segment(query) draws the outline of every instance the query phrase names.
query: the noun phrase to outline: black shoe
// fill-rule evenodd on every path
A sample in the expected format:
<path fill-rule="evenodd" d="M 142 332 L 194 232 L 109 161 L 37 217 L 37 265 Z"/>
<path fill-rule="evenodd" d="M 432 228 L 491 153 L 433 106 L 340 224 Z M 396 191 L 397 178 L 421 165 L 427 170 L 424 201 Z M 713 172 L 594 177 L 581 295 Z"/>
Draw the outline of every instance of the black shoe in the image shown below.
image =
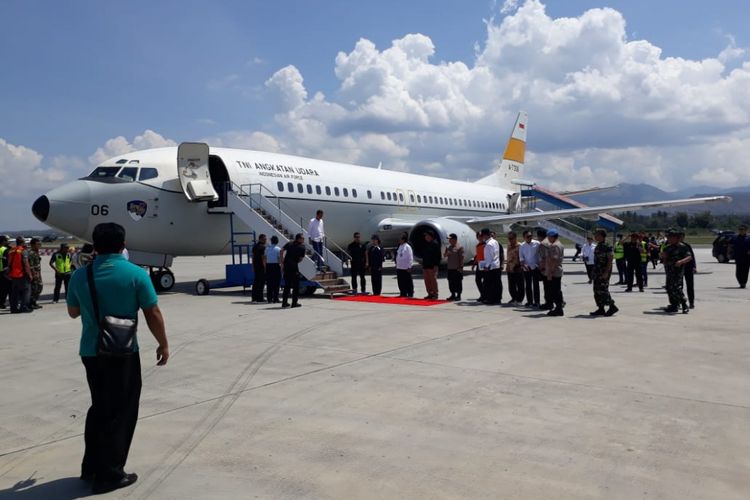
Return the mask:
<path fill-rule="evenodd" d="M 31 306 L 32 309 L 40 309 L 44 306 L 42 306 L 36 303 L 33 303 Z"/>
<path fill-rule="evenodd" d="M 460 295 L 456 295 L 455 300 L 456 301 L 461 301 L 461 297 Z"/>
<path fill-rule="evenodd" d="M 689 306 L 690 309 L 694 309 L 695 307 L 694 303 L 690 303 Z"/>
<path fill-rule="evenodd" d="M 632 292 L 632 288 L 628 288 L 624 291 L 627 292 Z"/>
<path fill-rule="evenodd" d="M 302 307 L 302 305 L 298 303 L 295 303 L 291 305 L 291 308 L 295 308 Z"/>
<path fill-rule="evenodd" d="M 564 316 L 564 313 L 562 309 L 553 309 L 547 313 L 547 316 Z"/>
<path fill-rule="evenodd" d="M 281 307 L 284 308 L 289 308 L 290 306 L 289 304 L 285 302 L 284 304 L 283 302 Z"/>
<path fill-rule="evenodd" d="M 82 472 L 79 478 L 82 481 L 89 482 L 93 482 L 95 479 L 95 473 L 86 471 L 87 472 Z"/>
<path fill-rule="evenodd" d="M 605 314 L 605 316 L 610 317 L 617 313 L 619 310 L 613 303 L 609 308 Z"/>
<path fill-rule="evenodd" d="M 6 309 L 7 307 L 7 305 L 5 304 L 0 304 L 0 309 Z"/>
<path fill-rule="evenodd" d="M 745 284 L 741 284 L 740 286 L 739 284 L 739 288 L 743 289 L 747 287 L 746 286 Z"/>
<path fill-rule="evenodd" d="M 92 486 L 92 494 L 101 494 L 127 487 L 135 483 L 139 477 L 134 473 L 126 473 L 123 477 L 118 480 L 113 481 L 95 480 Z"/>
<path fill-rule="evenodd" d="M 543 304 L 538 308 L 541 310 L 552 310 L 552 305 L 550 304 Z"/>
<path fill-rule="evenodd" d="M 689 312 L 689 308 L 687 303 L 683 303 L 682 306 L 682 313 L 684 314 L 688 314 Z"/>
<path fill-rule="evenodd" d="M 454 296 L 453 294 L 445 299 L 448 301 L 454 301 L 455 299 L 455 295 Z"/>
<path fill-rule="evenodd" d="M 600 307 L 595 311 L 589 313 L 590 316 L 605 316 L 606 312 L 604 309 Z"/>
<path fill-rule="evenodd" d="M 674 313 L 678 312 L 679 308 L 675 305 L 671 305 L 666 307 L 663 310 L 668 313 Z"/>
<path fill-rule="evenodd" d="M 529 308 L 534 306 L 533 305 L 531 302 L 526 302 L 523 306 Z"/>

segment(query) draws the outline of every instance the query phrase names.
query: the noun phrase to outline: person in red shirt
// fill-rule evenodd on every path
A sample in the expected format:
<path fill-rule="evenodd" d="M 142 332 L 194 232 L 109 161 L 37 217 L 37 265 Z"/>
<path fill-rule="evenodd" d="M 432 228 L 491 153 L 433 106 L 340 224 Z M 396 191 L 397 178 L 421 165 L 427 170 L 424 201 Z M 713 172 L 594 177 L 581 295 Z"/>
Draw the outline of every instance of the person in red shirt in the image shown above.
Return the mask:
<path fill-rule="evenodd" d="M 30 305 L 32 272 L 29 264 L 28 253 L 24 237 L 16 237 L 16 246 L 10 252 L 8 258 L 8 276 L 11 280 L 10 305 L 11 313 L 29 313 L 33 311 Z"/>

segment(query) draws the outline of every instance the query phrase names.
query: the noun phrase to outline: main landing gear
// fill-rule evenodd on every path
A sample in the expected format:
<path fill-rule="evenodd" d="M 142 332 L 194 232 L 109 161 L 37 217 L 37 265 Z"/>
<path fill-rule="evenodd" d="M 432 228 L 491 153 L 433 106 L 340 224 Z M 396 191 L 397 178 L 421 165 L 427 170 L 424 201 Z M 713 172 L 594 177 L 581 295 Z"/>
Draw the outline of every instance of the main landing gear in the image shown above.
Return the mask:
<path fill-rule="evenodd" d="M 153 285 L 157 292 L 166 292 L 172 289 L 175 283 L 175 277 L 171 270 L 167 268 L 156 268 L 150 267 L 149 272 Z"/>

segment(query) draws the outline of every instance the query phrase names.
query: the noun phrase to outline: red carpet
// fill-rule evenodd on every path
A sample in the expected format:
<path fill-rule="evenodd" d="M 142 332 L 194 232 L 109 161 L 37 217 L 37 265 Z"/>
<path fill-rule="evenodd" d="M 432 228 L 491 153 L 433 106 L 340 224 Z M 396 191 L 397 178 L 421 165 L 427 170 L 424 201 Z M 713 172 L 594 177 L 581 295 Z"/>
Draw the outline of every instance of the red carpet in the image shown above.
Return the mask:
<path fill-rule="evenodd" d="M 349 296 L 335 297 L 333 300 L 356 302 L 363 302 L 404 305 L 415 306 L 430 306 L 443 304 L 449 301 L 444 300 L 431 300 L 393 296 L 355 295 L 357 296 Z"/>

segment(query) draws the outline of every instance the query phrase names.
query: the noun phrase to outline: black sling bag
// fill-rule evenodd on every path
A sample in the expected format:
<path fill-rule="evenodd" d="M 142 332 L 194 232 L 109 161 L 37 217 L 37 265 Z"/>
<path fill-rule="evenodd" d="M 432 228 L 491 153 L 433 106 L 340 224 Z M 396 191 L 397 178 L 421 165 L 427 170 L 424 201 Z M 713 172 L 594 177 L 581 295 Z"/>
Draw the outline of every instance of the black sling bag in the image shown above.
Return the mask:
<path fill-rule="evenodd" d="M 87 277 L 95 316 L 99 329 L 99 335 L 97 345 L 97 355 L 102 356 L 111 356 L 120 357 L 134 354 L 135 340 L 138 320 L 131 318 L 123 318 L 107 315 L 102 317 L 100 313 L 93 271 L 93 262 L 87 266 Z"/>

